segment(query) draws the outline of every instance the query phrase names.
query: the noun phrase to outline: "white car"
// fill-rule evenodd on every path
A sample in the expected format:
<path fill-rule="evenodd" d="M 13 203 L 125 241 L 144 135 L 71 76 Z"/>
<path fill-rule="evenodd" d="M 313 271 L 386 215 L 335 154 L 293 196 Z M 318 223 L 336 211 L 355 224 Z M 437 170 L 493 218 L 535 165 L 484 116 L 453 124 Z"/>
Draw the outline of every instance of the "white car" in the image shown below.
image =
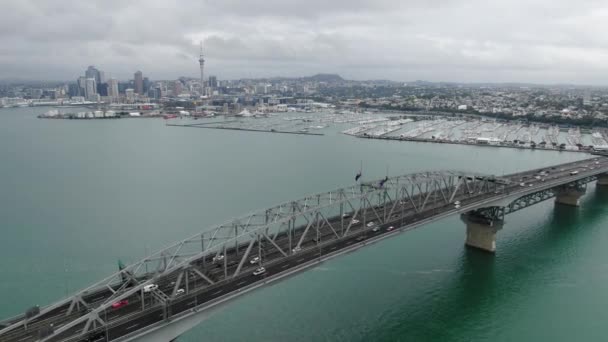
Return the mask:
<path fill-rule="evenodd" d="M 145 285 L 143 288 L 144 293 L 148 293 L 153 291 L 157 289 L 158 289 L 158 285 L 154 284 L 148 284 L 150 285 Z"/>
<path fill-rule="evenodd" d="M 185 291 L 183 288 L 181 288 L 176 291 L 176 296 L 180 295 L 186 292 Z"/>
<path fill-rule="evenodd" d="M 522 187 L 525 187 L 525 183 L 520 183 L 521 188 Z"/>
<path fill-rule="evenodd" d="M 297 252 L 301 251 L 301 247 L 296 247 L 292 249 L 293 254 L 294 253 L 298 253 Z"/>
<path fill-rule="evenodd" d="M 380 230 L 380 227 L 379 226 L 375 226 L 372 230 L 374 232 L 376 232 Z"/>
<path fill-rule="evenodd" d="M 454 205 L 460 205 L 461 202 L 460 201 L 456 201 L 455 200 Z"/>
<path fill-rule="evenodd" d="M 255 257 L 250 260 L 250 264 L 255 264 L 259 262 L 260 260 L 260 258 L 256 256 L 257 257 Z"/>
<path fill-rule="evenodd" d="M 342 218 L 349 218 L 351 215 L 347 213 L 346 213 L 342 215 Z"/>
<path fill-rule="evenodd" d="M 457 209 L 459 209 L 461 207 L 458 203 L 458 205 L 453 206 Z"/>
<path fill-rule="evenodd" d="M 375 226 L 375 224 L 373 221 L 368 223 L 367 224 L 366 226 L 369 227 L 367 228 Z"/>
<path fill-rule="evenodd" d="M 352 224 L 358 224 L 360 221 L 356 219 L 354 219 L 350 222 L 352 222 Z"/>
<path fill-rule="evenodd" d="M 216 255 L 213 259 L 213 262 L 222 261 L 224 259 L 224 255 L 220 254 Z"/>
<path fill-rule="evenodd" d="M 260 267 L 256 269 L 253 273 L 253 275 L 258 276 L 256 275 L 260 275 L 266 272 L 265 268 L 264 267 Z"/>

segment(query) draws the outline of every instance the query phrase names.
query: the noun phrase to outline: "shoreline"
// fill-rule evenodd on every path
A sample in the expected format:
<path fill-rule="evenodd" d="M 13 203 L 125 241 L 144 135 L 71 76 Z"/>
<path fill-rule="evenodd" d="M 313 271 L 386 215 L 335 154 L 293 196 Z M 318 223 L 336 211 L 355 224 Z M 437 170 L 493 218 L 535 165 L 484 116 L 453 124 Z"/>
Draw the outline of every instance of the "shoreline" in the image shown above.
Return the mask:
<path fill-rule="evenodd" d="M 591 153 L 595 151 L 581 150 L 572 150 L 551 148 L 543 147 L 539 147 L 538 145 L 534 148 L 522 146 L 502 145 L 484 144 L 470 143 L 458 141 L 452 141 L 429 139 L 417 138 L 413 138 L 385 136 L 374 136 L 352 135 L 357 138 L 399 141 L 417 142 L 424 143 L 449 144 L 459 145 L 474 146 L 483 147 L 506 148 L 516 149 L 535 150 L 549 151 L 564 152 L 587 153 Z"/>

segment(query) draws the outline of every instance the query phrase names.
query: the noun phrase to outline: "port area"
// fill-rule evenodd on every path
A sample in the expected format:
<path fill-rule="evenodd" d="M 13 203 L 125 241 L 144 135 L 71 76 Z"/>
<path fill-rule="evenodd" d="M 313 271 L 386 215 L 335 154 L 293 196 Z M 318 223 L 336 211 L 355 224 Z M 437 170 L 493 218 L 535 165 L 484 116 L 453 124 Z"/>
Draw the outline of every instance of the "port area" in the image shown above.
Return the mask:
<path fill-rule="evenodd" d="M 166 126 L 181 127 L 201 128 L 212 129 L 230 130 L 241 131 L 259 132 L 272 133 L 287 134 L 308 135 L 312 135 L 321 136 L 325 134 L 305 131 L 298 131 L 280 130 L 272 128 L 257 128 L 237 127 L 223 126 L 228 122 L 224 121 L 219 122 L 200 123 L 190 124 L 175 124 L 167 123 Z"/>

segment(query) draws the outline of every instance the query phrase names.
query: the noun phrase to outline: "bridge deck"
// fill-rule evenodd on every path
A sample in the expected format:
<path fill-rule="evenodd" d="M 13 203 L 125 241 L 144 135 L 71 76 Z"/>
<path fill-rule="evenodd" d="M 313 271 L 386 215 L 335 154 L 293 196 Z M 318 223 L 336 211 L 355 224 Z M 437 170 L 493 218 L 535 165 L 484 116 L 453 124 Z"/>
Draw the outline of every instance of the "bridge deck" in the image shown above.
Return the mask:
<path fill-rule="evenodd" d="M 345 252 L 447 216 L 493 205 L 507 198 L 515 198 L 535 192 L 580 180 L 589 180 L 596 175 L 608 172 L 608 159 L 595 159 L 563 164 L 545 168 L 550 173 L 541 181 L 533 178 L 541 169 L 517 173 L 502 177 L 508 184 L 478 179 L 472 176 L 469 185 L 466 180 L 460 185 L 447 183 L 432 196 L 429 191 L 420 191 L 412 196 L 400 198 L 396 197 L 380 199 L 374 204 L 369 201 L 360 207 L 348 211 L 332 211 L 333 215 L 319 218 L 320 213 L 308 222 L 292 226 L 286 230 L 258 234 L 246 241 L 235 239 L 230 246 L 224 245 L 222 249 L 211 252 L 189 263 L 187 268 L 178 268 L 146 275 L 133 280 L 128 287 L 120 283 L 104 288 L 94 289 L 81 296 L 85 305 L 75 306 L 68 316 L 72 302 L 63 303 L 30 320 L 26 326 L 18 323 L 23 317 L 14 318 L 4 323 L 12 329 L 0 330 L 0 340 L 5 341 L 36 341 L 41 328 L 52 324 L 57 334 L 49 337 L 49 341 L 82 341 L 96 337 L 111 340 L 141 331 L 156 324 L 167 324 L 180 315 L 192 314 L 194 309 L 201 310 L 222 300 L 244 292 L 243 289 L 256 287 Z M 96 311 L 105 325 L 96 328 L 82 318 Z M 130 288 L 140 288 L 151 281 L 157 284 L 158 289 L 149 293 L 141 291 L 127 293 Z M 129 304 L 114 310 L 107 305 L 121 299 L 127 299 Z M 454 196 L 447 201 L 447 196 L 437 195 L 443 189 L 453 191 Z M 263 265 L 266 271 L 259 275 L 254 275 L 252 271 Z M 186 291 L 180 295 L 175 294 L 178 286 Z M 219 254 L 223 255 L 223 260 L 213 261 Z M 89 328 L 84 337 L 80 335 L 85 327 Z M 255 256 L 261 259 L 257 262 L 249 262 Z M 460 201 L 460 207 L 456 208 L 453 201 Z M 575 176 L 569 173 L 574 170 L 580 171 Z M 524 187 L 520 186 L 521 181 L 528 183 Z"/>

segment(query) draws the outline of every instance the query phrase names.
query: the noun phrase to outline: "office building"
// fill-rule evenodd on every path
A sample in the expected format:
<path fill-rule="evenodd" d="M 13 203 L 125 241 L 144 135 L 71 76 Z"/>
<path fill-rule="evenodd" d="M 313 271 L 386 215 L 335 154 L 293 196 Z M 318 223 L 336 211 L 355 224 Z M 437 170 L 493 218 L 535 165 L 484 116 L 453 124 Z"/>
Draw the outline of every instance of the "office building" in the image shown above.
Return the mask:
<path fill-rule="evenodd" d="M 134 91 L 138 94 L 144 95 L 143 76 L 143 75 L 141 71 L 137 71 L 134 75 Z"/>

